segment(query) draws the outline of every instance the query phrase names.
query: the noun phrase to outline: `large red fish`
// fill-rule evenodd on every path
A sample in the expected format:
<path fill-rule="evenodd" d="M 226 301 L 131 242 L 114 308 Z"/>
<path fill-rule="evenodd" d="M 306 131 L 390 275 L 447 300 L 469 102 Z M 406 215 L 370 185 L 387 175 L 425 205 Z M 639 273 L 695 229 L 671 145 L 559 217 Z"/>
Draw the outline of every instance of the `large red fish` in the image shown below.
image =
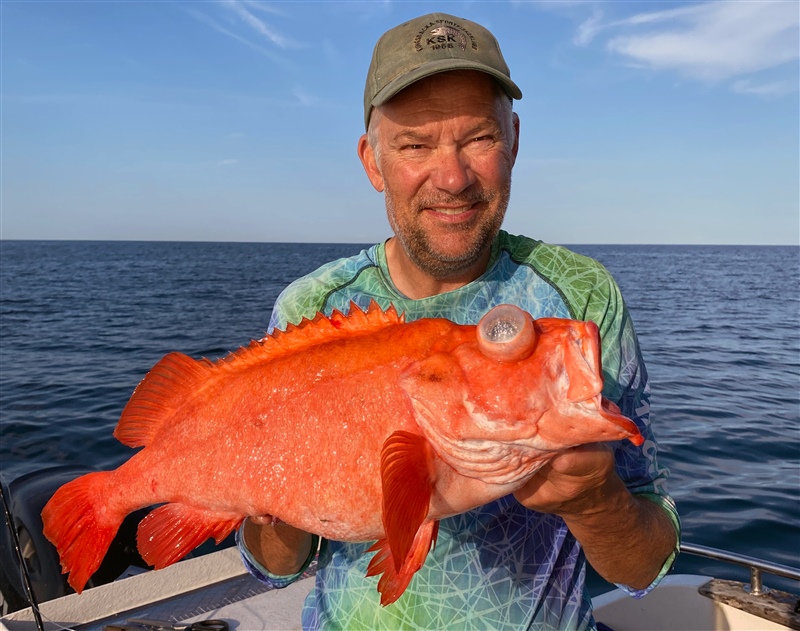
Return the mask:
<path fill-rule="evenodd" d="M 382 604 L 395 602 L 423 562 L 436 537 L 438 520 L 475 508 L 517 490 L 555 453 L 579 444 L 627 439 L 638 445 L 643 440 L 634 423 L 603 398 L 598 329 L 594 323 L 559 319 L 534 319 L 515 306 L 501 305 L 488 312 L 477 326 L 458 325 L 445 319 L 424 319 L 405 324 L 392 307 L 384 313 L 374 304 L 364 313 L 352 304 L 350 315 L 319 316 L 247 346 L 216 362 L 173 353 L 164 357 L 142 380 L 124 410 L 114 434 L 124 445 L 143 448 L 115 471 L 90 473 L 59 488 L 42 513 L 45 535 L 57 547 L 71 586 L 79 593 L 99 565 L 123 518 L 135 509 L 163 502 L 140 523 L 137 540 L 142 558 L 159 569 L 178 560 L 211 536 L 221 542 L 246 516 L 269 514 L 304 530 L 338 541 L 377 541 L 369 575 L 383 574 L 378 583 Z"/>

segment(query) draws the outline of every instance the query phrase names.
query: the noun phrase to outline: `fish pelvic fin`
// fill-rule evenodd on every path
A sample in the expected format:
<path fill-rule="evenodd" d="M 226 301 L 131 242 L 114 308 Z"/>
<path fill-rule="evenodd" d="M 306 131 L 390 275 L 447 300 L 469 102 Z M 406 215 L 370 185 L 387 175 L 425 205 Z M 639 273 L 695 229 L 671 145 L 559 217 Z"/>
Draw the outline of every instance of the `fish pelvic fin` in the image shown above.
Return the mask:
<path fill-rule="evenodd" d="M 439 521 L 427 521 L 418 529 L 408 555 L 398 571 L 387 537 L 383 538 L 370 547 L 368 551 L 376 551 L 377 553 L 370 562 L 366 576 L 374 576 L 381 575 L 377 587 L 380 594 L 380 602 L 382 606 L 386 606 L 396 601 L 406 589 L 415 573 L 422 567 L 429 551 L 435 544 L 439 527 Z"/>
<path fill-rule="evenodd" d="M 142 557 L 148 564 L 161 569 L 176 562 L 208 539 L 213 537 L 217 545 L 241 523 L 243 515 L 222 514 L 195 508 L 183 504 L 171 503 L 155 508 L 140 522 L 137 533 L 137 546 Z"/>
<path fill-rule="evenodd" d="M 92 472 L 67 483 L 58 489 L 42 510 L 43 534 L 56 548 L 59 554 L 63 574 L 69 573 L 68 583 L 77 593 L 81 593 L 89 579 L 98 568 L 127 513 L 110 511 L 104 506 L 113 475 L 109 472 Z"/>
<path fill-rule="evenodd" d="M 161 359 L 147 374 L 134 391 L 123 411 L 114 433 L 117 440 L 130 447 L 139 447 L 149 444 L 164 422 L 190 398 L 207 380 L 214 368 L 214 363 L 206 359 L 197 360 L 180 353 L 170 353 Z"/>

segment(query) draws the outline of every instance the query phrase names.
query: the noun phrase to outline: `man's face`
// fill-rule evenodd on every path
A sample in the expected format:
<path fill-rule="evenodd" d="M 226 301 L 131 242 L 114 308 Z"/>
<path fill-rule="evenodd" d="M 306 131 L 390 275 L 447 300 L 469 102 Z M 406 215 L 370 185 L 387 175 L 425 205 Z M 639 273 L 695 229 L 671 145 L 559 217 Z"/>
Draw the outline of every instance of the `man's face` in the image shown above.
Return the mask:
<path fill-rule="evenodd" d="M 425 273 L 438 280 L 447 280 L 463 274 L 486 254 L 502 223 L 510 195 L 511 172 L 517 152 L 518 124 L 506 98 L 488 75 L 474 71 L 458 71 L 440 74 L 418 81 L 373 112 L 371 139 L 375 145 L 374 159 L 376 167 L 373 173 L 365 162 L 370 179 L 377 190 L 384 191 L 389 222 L 410 260 Z"/>

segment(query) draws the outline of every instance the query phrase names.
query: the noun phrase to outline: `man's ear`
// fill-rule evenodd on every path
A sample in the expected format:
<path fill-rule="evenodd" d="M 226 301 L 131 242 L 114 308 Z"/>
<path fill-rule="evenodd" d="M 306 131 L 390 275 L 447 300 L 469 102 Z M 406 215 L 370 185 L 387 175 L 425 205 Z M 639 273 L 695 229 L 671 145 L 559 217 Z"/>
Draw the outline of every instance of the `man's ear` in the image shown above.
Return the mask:
<path fill-rule="evenodd" d="M 365 134 L 359 138 L 357 150 L 359 158 L 368 177 L 374 188 L 379 192 L 384 192 L 384 181 L 377 163 L 375 153 L 368 141 L 367 135 Z"/>
<path fill-rule="evenodd" d="M 514 141 L 512 149 L 512 155 L 515 163 L 519 147 L 520 127 L 520 122 L 518 114 L 516 112 L 512 112 L 512 116 L 514 133 Z"/>

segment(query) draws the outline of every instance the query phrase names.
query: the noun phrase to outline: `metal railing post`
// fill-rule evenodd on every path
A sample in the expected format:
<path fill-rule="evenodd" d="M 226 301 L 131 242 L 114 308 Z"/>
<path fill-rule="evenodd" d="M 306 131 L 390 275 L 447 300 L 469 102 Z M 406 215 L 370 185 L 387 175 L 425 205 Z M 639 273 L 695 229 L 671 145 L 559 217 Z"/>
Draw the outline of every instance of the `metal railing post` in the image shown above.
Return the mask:
<path fill-rule="evenodd" d="M 680 552 L 735 564 L 749 568 L 750 572 L 750 584 L 743 588 L 754 596 L 766 595 L 771 590 L 763 585 L 762 572 L 766 572 L 774 575 L 800 581 L 800 569 L 765 561 L 751 557 L 718 549 L 682 541 Z"/>

